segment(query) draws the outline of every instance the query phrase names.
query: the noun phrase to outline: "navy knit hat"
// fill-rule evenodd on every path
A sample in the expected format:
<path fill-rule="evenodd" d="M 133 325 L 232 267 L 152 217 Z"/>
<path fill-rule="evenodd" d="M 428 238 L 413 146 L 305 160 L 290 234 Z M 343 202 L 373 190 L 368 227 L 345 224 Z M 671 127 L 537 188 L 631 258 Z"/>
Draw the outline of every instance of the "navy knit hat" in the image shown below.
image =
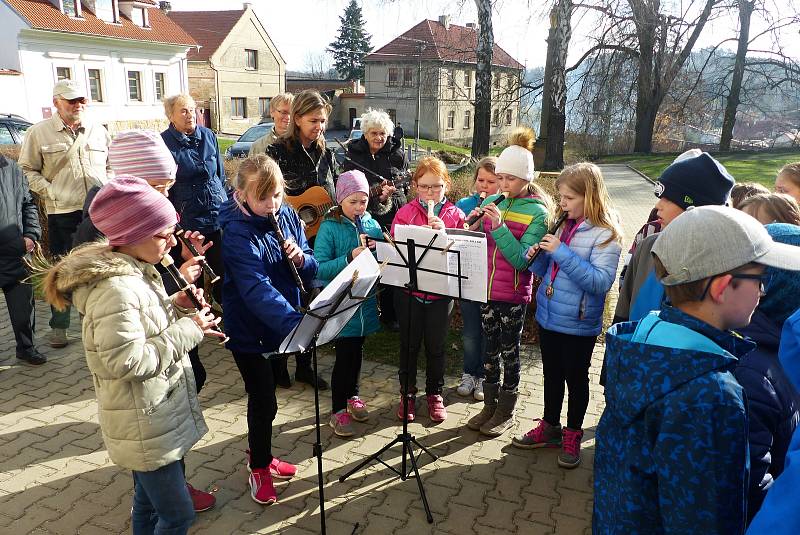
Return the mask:
<path fill-rule="evenodd" d="M 729 201 L 730 193 L 735 181 L 722 164 L 705 152 L 697 156 L 677 160 L 665 169 L 655 186 L 656 197 L 668 199 L 685 210 L 691 206 L 724 205 Z"/>
<path fill-rule="evenodd" d="M 800 272 L 779 269 L 768 267 L 765 272 L 772 275 L 769 287 L 766 294 L 760 301 L 758 309 L 779 326 L 800 307 Z M 800 226 L 782 223 L 766 224 L 766 229 L 775 242 L 793 245 L 798 247 L 797 254 L 800 255 Z"/>

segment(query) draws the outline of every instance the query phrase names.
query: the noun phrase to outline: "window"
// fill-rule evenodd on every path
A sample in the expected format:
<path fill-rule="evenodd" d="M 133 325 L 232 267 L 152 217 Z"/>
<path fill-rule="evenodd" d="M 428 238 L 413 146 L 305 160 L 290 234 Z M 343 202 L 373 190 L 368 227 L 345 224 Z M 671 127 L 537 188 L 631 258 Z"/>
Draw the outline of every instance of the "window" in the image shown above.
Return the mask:
<path fill-rule="evenodd" d="M 166 88 L 165 73 L 160 72 L 156 72 L 154 75 L 154 81 L 155 95 L 156 101 L 161 101 L 164 97 L 166 92 Z"/>
<path fill-rule="evenodd" d="M 511 109 L 507 109 L 506 111 L 505 124 L 507 125 L 511 125 L 512 123 L 513 113 Z"/>
<path fill-rule="evenodd" d="M 138 26 L 143 27 L 148 27 L 149 25 L 147 14 L 147 10 L 144 8 L 132 8 L 131 13 L 131 18 L 132 22 Z"/>
<path fill-rule="evenodd" d="M 396 109 L 387 109 L 386 111 L 389 116 L 390 120 L 396 125 L 397 125 L 396 113 Z M 387 132 L 387 134 L 392 134 L 388 132 Z"/>
<path fill-rule="evenodd" d="M 80 9 L 79 4 L 80 4 L 79 0 L 63 0 L 64 13 L 69 16 L 76 17 L 80 17 Z"/>
<path fill-rule="evenodd" d="M 500 125 L 500 120 L 499 109 L 494 109 L 493 112 L 493 116 L 492 123 L 495 127 Z"/>
<path fill-rule="evenodd" d="M 67 67 L 56 67 L 56 73 L 58 81 L 65 79 L 72 79 L 72 73 L 71 68 Z"/>
<path fill-rule="evenodd" d="M 387 85 L 390 86 L 397 86 L 398 84 L 398 69 L 391 66 L 388 70 L 388 81 Z"/>
<path fill-rule="evenodd" d="M 471 98 L 471 83 L 472 73 L 468 70 L 463 71 L 464 83 L 465 93 L 467 99 Z"/>
<path fill-rule="evenodd" d="M 446 129 L 450 130 L 454 129 L 455 117 L 455 112 L 456 111 L 452 110 L 448 112 L 447 119 L 447 124 Z"/>
<path fill-rule="evenodd" d="M 464 115 L 464 121 L 463 128 L 467 129 L 470 128 L 471 124 L 471 110 L 465 110 Z"/>
<path fill-rule="evenodd" d="M 238 97 L 232 97 L 231 100 L 231 118 L 246 118 L 246 98 Z"/>
<path fill-rule="evenodd" d="M 10 131 L 6 125 L 0 125 L 0 145 L 12 145 L 15 143 Z"/>
<path fill-rule="evenodd" d="M 95 0 L 94 5 L 95 15 L 100 19 L 106 22 L 112 23 L 116 23 L 118 22 L 116 6 L 115 5 L 115 0 Z"/>
<path fill-rule="evenodd" d="M 143 101 L 142 95 L 141 80 L 141 71 L 128 71 L 127 77 L 128 87 L 128 97 L 130 101 Z"/>
<path fill-rule="evenodd" d="M 91 102 L 104 102 L 103 92 L 102 75 L 100 69 L 88 69 L 88 82 Z"/>
<path fill-rule="evenodd" d="M 257 50 L 245 49 L 246 57 L 246 69 L 251 70 L 257 70 L 258 68 L 257 54 Z"/>
<path fill-rule="evenodd" d="M 259 97 L 258 102 L 258 112 L 260 116 L 266 118 L 269 114 L 270 98 L 264 97 Z"/>
<path fill-rule="evenodd" d="M 413 87 L 413 68 L 409 67 L 405 67 L 403 70 L 403 87 Z"/>
<path fill-rule="evenodd" d="M 445 70 L 445 74 L 447 81 L 447 86 L 450 98 L 456 98 L 455 74 L 453 70 Z"/>
<path fill-rule="evenodd" d="M 499 91 L 501 84 L 502 73 L 495 73 L 493 83 L 494 81 L 494 87 L 496 91 Z"/>

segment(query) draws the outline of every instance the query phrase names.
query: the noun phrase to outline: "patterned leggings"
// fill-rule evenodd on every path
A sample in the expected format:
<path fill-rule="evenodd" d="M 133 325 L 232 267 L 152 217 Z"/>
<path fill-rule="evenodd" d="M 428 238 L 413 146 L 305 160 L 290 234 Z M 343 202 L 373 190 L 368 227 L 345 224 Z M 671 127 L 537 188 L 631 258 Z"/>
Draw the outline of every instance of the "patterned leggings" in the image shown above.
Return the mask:
<path fill-rule="evenodd" d="M 507 391 L 516 392 L 520 381 L 520 359 L 519 354 L 521 337 L 527 306 L 526 304 L 517 304 L 495 301 L 481 305 L 482 324 L 486 339 L 486 352 L 484 356 L 485 379 L 487 383 L 500 383 L 500 362 L 502 357 L 503 367 L 503 388 Z"/>

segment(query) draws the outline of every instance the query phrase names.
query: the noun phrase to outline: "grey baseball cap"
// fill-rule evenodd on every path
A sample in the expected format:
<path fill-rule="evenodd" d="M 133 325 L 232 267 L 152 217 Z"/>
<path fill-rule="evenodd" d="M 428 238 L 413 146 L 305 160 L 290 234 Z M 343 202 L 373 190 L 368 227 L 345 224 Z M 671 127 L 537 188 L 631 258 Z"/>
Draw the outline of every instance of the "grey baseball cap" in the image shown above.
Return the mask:
<path fill-rule="evenodd" d="M 669 274 L 660 280 L 665 287 L 697 281 L 733 270 L 749 263 L 756 263 L 781 269 L 800 271 L 800 248 L 794 246 L 773 241 L 766 229 L 758 220 L 739 210 L 722 206 L 691 207 L 673 221 L 661 232 L 652 249 L 652 253 L 658 257 Z"/>

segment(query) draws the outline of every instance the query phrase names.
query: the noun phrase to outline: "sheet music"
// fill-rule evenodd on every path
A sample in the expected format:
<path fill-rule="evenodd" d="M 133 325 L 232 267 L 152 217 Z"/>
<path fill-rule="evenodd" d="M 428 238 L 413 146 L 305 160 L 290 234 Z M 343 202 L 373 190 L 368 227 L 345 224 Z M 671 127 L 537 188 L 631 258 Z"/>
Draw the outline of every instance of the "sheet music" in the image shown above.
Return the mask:
<path fill-rule="evenodd" d="M 337 299 L 346 289 L 353 277 L 354 272 L 359 271 L 351 292 L 353 296 L 366 296 L 372 290 L 380 274 L 380 268 L 370 250 L 364 250 L 347 265 L 317 296 L 308 307 L 309 311 L 326 319 L 321 319 L 306 313 L 299 323 L 282 342 L 277 353 L 303 352 L 310 347 L 314 334 L 323 320 L 325 323 L 317 339 L 317 345 L 320 346 L 333 340 L 356 312 L 362 300 L 346 296 L 334 314 L 330 309 Z"/>
<path fill-rule="evenodd" d="M 461 294 L 461 298 L 482 302 L 487 301 L 487 250 L 485 234 L 457 229 L 434 230 L 429 228 L 411 225 L 396 225 L 395 230 L 395 242 L 401 253 L 407 258 L 407 240 L 414 239 L 416 246 L 416 255 L 418 263 L 417 280 L 419 291 L 459 297 L 458 263 L 461 264 Z M 409 281 L 408 266 L 392 245 L 386 242 L 377 242 L 376 253 L 380 264 L 388 258 L 389 262 L 381 274 L 381 282 L 393 286 L 405 286 Z M 425 248 L 435 236 L 431 247 L 443 249 L 452 242 L 448 251 L 443 255 L 441 251 L 430 249 L 423 255 Z"/>

